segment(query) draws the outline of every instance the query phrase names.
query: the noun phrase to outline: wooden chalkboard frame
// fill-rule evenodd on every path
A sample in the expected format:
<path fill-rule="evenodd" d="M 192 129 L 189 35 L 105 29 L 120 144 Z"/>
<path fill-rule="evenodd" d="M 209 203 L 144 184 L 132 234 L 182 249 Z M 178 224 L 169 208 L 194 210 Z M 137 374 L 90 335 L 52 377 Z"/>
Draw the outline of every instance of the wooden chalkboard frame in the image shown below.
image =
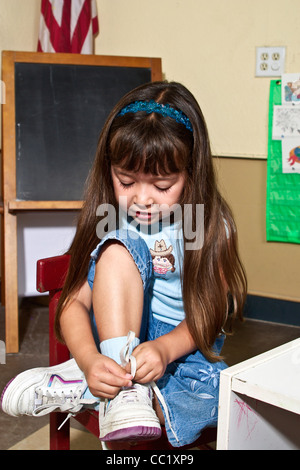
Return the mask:
<path fill-rule="evenodd" d="M 16 196 L 16 137 L 15 114 L 15 63 L 61 64 L 66 65 L 121 67 L 134 67 L 147 68 L 151 70 L 151 81 L 162 80 L 161 58 L 133 57 L 69 54 L 59 54 L 32 52 L 2 51 L 2 80 L 5 84 L 6 94 L 5 104 L 2 105 L 2 190 L 3 206 L 2 213 L 3 217 L 2 230 L 2 302 L 5 306 L 6 320 L 6 352 L 11 353 L 18 352 L 19 347 L 18 330 L 18 296 L 17 273 L 17 216 L 21 211 L 78 210 L 82 207 L 82 201 L 48 201 L 18 200 Z"/>

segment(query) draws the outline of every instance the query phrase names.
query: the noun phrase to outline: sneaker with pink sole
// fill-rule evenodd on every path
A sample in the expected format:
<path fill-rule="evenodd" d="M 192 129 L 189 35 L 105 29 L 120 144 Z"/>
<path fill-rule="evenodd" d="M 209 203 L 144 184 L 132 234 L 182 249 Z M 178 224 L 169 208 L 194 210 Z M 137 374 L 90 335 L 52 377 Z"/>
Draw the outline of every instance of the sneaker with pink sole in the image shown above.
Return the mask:
<path fill-rule="evenodd" d="M 21 373 L 11 380 L 4 389 L 1 396 L 1 406 L 3 411 L 8 414 L 15 417 L 26 415 L 38 417 L 53 412 L 66 412 L 72 415 L 78 413 L 84 406 L 92 406 L 99 403 L 99 399 L 84 399 L 83 395 L 87 387 L 87 384 L 83 373 L 78 367 L 74 359 L 72 359 L 56 366 L 31 369 Z"/>
<path fill-rule="evenodd" d="M 173 433 L 177 440 L 177 437 L 172 428 L 166 403 L 160 391 L 154 382 L 144 384 L 135 383 L 130 387 L 126 387 L 122 388 L 116 397 L 109 401 L 101 401 L 99 412 L 99 416 L 100 440 L 105 442 L 119 440 L 128 441 L 151 440 L 158 439 L 161 435 L 161 428 L 159 420 L 153 406 L 153 389 L 156 394 L 165 412 L 166 418 Z M 136 362 L 135 357 L 129 354 L 129 347 L 134 338 L 134 334 L 131 330 L 128 334 L 126 344 L 122 349 L 120 353 L 120 358 L 123 366 L 131 362 L 131 373 L 134 378 L 136 370 Z"/>
<path fill-rule="evenodd" d="M 142 385 L 137 383 L 130 387 L 123 388 L 114 399 L 100 405 L 99 419 L 100 437 L 100 441 L 127 440 L 150 440 L 159 438 L 161 434 L 161 429 L 159 420 L 152 406 L 152 388 L 148 385 Z"/>

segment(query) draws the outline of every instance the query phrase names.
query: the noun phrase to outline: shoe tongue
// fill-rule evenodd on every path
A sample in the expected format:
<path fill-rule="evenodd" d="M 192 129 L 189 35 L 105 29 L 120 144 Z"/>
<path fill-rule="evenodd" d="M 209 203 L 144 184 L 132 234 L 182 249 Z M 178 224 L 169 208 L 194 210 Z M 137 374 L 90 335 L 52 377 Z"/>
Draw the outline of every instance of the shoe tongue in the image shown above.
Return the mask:
<path fill-rule="evenodd" d="M 140 395 L 147 395 L 150 399 L 152 393 L 151 389 L 149 386 L 136 383 L 135 383 L 130 387 L 124 387 L 122 390 L 122 397 L 129 401 L 136 401 L 140 398 L 137 397 Z"/>
<path fill-rule="evenodd" d="M 122 387 L 121 391 L 119 393 L 114 399 L 117 400 L 122 399 L 120 400 L 127 399 L 135 400 L 137 396 L 138 391 L 136 385 L 135 387 L 135 384 L 129 387 Z"/>

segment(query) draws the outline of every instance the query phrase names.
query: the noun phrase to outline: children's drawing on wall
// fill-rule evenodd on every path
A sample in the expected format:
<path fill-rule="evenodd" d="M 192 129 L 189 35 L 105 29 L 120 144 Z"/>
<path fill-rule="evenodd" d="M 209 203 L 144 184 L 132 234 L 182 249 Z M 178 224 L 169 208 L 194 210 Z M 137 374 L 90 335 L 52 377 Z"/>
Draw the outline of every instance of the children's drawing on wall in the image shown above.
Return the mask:
<path fill-rule="evenodd" d="M 282 173 L 300 173 L 300 73 L 294 73 L 292 74 L 283 74 L 281 78 L 281 91 L 282 105 L 275 105 L 273 108 L 273 119 L 272 136 L 273 140 L 281 140 L 282 154 Z"/>
<path fill-rule="evenodd" d="M 273 109 L 273 140 L 279 140 L 288 137 L 300 137 L 300 107 L 278 106 L 275 105 Z"/>
<path fill-rule="evenodd" d="M 292 138 L 286 138 L 282 140 L 282 173 L 300 173 L 300 136 L 298 139 Z"/>
<path fill-rule="evenodd" d="M 294 73 L 292 74 L 283 74 L 281 79 L 282 85 L 282 104 L 293 105 L 295 105 L 300 104 L 300 73 Z"/>

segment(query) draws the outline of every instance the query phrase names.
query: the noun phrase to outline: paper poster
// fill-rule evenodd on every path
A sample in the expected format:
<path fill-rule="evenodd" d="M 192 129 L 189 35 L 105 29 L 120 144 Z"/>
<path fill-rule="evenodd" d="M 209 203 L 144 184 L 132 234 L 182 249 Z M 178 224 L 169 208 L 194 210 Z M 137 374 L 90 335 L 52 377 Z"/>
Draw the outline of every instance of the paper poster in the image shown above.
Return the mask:
<path fill-rule="evenodd" d="M 282 88 L 281 87 L 282 97 L 282 105 L 287 105 L 291 106 L 296 105 L 300 105 L 300 73 L 295 73 L 291 74 L 283 74 L 281 78 Z"/>
<path fill-rule="evenodd" d="M 275 105 L 273 109 L 273 140 L 280 140 L 287 137 L 300 137 L 300 106 L 285 106 Z"/>
<path fill-rule="evenodd" d="M 281 78 L 281 99 L 282 105 L 273 105 L 272 140 L 281 140 L 282 156 L 282 173 L 300 173 L 300 73 L 295 73 L 291 74 L 283 74 Z"/>
<path fill-rule="evenodd" d="M 286 138 L 282 140 L 282 173 L 300 173 L 300 137 L 298 138 Z"/>

